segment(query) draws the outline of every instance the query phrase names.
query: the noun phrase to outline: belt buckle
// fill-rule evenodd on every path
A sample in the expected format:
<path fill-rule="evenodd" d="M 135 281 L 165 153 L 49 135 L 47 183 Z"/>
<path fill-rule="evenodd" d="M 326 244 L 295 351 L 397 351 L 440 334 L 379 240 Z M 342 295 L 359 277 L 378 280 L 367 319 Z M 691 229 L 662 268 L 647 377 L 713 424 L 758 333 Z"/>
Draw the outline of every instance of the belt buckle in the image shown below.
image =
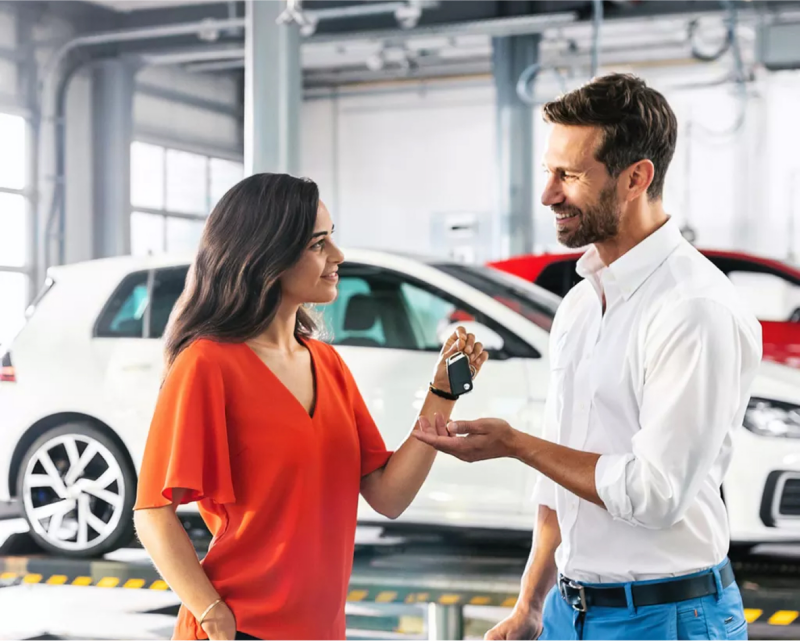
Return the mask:
<path fill-rule="evenodd" d="M 559 590 L 562 596 L 573 609 L 584 614 L 587 610 L 587 604 L 585 590 L 584 586 L 563 576 L 559 582 Z M 573 591 L 573 595 L 577 591 L 578 600 L 575 604 L 566 589 L 568 588 Z"/>

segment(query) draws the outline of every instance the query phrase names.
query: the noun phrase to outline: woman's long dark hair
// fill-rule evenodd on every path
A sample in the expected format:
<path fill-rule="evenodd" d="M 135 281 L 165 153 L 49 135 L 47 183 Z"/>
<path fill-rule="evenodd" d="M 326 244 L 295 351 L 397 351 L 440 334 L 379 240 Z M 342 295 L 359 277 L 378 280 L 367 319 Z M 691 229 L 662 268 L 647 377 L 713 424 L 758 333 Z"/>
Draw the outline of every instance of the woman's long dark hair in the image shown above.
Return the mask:
<path fill-rule="evenodd" d="M 189 271 L 185 288 L 176 305 L 166 332 L 165 356 L 168 369 L 182 350 L 199 338 L 208 338 L 224 342 L 242 342 L 261 334 L 274 319 L 281 301 L 280 275 L 297 263 L 310 240 L 315 226 L 320 192 L 315 182 L 282 174 L 261 173 L 246 178 L 230 189 L 217 204 L 207 221 L 196 257 Z M 302 336 L 312 336 L 317 326 L 302 307 L 297 314 L 296 333 Z"/>

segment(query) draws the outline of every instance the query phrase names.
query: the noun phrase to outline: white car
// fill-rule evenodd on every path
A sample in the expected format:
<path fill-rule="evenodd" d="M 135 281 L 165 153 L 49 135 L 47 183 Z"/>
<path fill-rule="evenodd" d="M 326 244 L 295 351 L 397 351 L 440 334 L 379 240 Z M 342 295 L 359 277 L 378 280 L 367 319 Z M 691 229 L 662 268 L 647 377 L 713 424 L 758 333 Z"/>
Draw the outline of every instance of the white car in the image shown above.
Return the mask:
<path fill-rule="evenodd" d="M 50 269 L 48 281 L 29 312 L 28 322 L 3 356 L 0 374 L 0 502 L 18 496 L 35 539 L 48 551 L 67 556 L 96 556 L 128 543 L 132 535 L 131 510 L 149 423 L 158 392 L 163 360 L 161 337 L 173 306 L 184 285 L 189 259 L 123 257 Z M 469 326 L 492 352 L 473 393 L 462 397 L 456 409 L 457 417 L 497 416 L 519 429 L 539 435 L 548 380 L 548 330 L 560 299 L 538 287 L 489 268 L 417 259 L 382 252 L 352 251 L 340 269 L 339 299 L 321 310 L 331 340 L 351 368 L 370 409 L 390 448 L 399 445 L 407 434 L 420 407 L 442 339 L 459 323 Z M 749 543 L 800 538 L 800 371 L 764 362 L 745 425 L 734 432 L 735 455 L 723 489 L 735 542 Z M 530 531 L 536 507 L 530 500 L 536 472 L 514 460 L 498 460 L 469 465 L 441 455 L 415 502 L 396 523 L 430 528 L 444 526 Z M 358 522 L 390 525 L 361 501 Z"/>

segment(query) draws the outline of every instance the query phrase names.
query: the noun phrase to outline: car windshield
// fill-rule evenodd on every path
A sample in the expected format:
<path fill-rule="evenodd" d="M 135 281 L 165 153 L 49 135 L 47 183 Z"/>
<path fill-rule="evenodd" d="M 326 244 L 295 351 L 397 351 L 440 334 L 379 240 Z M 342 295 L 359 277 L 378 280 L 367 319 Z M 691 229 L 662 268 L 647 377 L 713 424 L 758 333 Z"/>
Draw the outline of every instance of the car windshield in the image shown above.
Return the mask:
<path fill-rule="evenodd" d="M 432 266 L 466 283 L 523 316 L 546 331 L 550 331 L 555 314 L 561 299 L 557 296 L 518 277 L 488 267 L 453 263 L 434 263 Z"/>

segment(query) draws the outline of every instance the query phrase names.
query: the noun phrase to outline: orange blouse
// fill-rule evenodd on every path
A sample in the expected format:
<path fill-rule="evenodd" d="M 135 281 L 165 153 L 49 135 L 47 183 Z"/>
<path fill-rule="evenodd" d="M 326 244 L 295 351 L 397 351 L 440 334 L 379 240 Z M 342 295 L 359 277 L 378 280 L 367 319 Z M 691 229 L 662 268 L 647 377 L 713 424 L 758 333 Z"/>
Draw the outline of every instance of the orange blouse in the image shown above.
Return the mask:
<path fill-rule="evenodd" d="M 333 347 L 315 340 L 303 339 L 311 354 L 316 380 L 316 405 L 312 416 L 246 343 L 219 343 L 204 338 L 187 347 L 176 359 L 162 387 L 148 437 L 139 480 L 135 510 L 170 505 L 172 488 L 189 488 L 183 502 L 199 501 L 199 511 L 214 537 L 202 564 L 209 578 L 236 618 L 238 630 L 262 639 L 345 639 L 345 604 L 352 565 L 358 501 L 361 478 L 385 465 L 390 455 L 349 370 Z M 181 607 L 173 637 L 179 639 L 204 639 L 208 637 L 185 606 Z"/>

